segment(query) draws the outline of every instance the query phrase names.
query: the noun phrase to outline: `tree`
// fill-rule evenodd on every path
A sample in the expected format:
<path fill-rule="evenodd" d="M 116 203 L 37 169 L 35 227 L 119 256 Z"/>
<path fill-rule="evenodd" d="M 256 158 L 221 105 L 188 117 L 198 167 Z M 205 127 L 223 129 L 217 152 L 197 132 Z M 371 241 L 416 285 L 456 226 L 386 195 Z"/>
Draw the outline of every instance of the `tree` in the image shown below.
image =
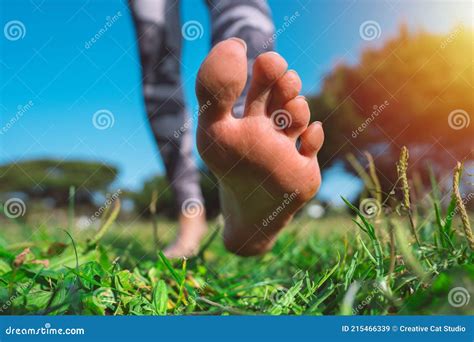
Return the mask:
<path fill-rule="evenodd" d="M 70 186 L 74 186 L 76 190 L 76 203 L 81 203 L 90 204 L 92 201 L 92 195 L 98 191 L 106 191 L 110 184 L 115 180 L 118 170 L 114 167 L 103 163 L 84 161 L 66 161 L 46 159 L 40 159 L 13 163 L 0 166 L 0 192 L 21 192 L 33 199 L 48 198 L 52 198 L 57 206 L 62 206 L 68 204 L 69 190 Z"/>
<path fill-rule="evenodd" d="M 417 172 L 427 181 L 426 164 L 430 165 L 439 176 L 451 170 L 457 160 L 472 160 L 474 143 L 474 123 L 470 123 L 474 110 L 473 86 L 474 82 L 472 55 L 474 44 L 474 33 L 459 25 L 447 37 L 424 32 L 410 33 L 402 27 L 397 37 L 386 41 L 380 49 L 368 48 L 364 51 L 358 64 L 353 66 L 344 64 L 337 65 L 324 80 L 321 92 L 310 100 L 313 118 L 322 121 L 326 132 L 325 144 L 319 156 L 323 168 L 344 157 L 350 151 L 363 160 L 363 150 L 373 153 L 383 187 L 387 190 L 396 180 L 395 163 L 402 145 L 408 146 L 411 153 L 410 173 Z"/>

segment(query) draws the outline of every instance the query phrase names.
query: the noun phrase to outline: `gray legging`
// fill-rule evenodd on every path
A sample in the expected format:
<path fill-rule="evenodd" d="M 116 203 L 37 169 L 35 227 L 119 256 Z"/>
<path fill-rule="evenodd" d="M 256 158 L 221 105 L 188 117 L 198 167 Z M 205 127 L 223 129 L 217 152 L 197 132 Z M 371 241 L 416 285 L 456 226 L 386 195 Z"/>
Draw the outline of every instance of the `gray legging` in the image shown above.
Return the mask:
<path fill-rule="evenodd" d="M 176 198 L 176 203 L 179 207 L 188 199 L 203 200 L 199 184 L 199 174 L 192 155 L 192 139 L 184 97 L 180 71 L 181 42 L 185 29 L 181 27 L 179 6 L 181 0 L 130 0 L 130 6 L 133 14 L 140 53 L 142 69 L 143 89 L 147 114 L 165 166 L 167 175 Z M 250 79 L 252 61 L 261 53 L 273 49 L 272 38 L 274 29 L 269 8 L 265 0 L 205 0 L 211 16 L 212 45 L 231 37 L 238 37 L 246 41 L 248 46 L 249 74 Z M 235 105 L 234 114 L 242 117 L 245 97 L 249 83 L 247 82 L 244 92 Z"/>

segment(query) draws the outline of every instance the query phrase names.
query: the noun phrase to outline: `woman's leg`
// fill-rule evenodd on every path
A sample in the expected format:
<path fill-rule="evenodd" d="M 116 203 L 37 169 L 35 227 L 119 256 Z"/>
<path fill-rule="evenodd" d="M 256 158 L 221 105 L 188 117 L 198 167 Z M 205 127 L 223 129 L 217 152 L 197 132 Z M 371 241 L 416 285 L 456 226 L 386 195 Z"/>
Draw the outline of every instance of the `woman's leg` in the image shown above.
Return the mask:
<path fill-rule="evenodd" d="M 167 176 L 176 199 L 176 204 L 180 211 L 179 221 L 180 225 L 177 241 L 166 249 L 164 253 L 171 257 L 176 257 L 193 254 L 199 246 L 200 241 L 206 229 L 203 199 L 199 183 L 199 173 L 192 154 L 194 144 L 188 114 L 186 109 L 180 71 L 181 45 L 181 29 L 179 7 L 179 1 L 173 0 L 132 0 L 130 4 L 135 25 L 142 69 L 143 89 L 147 114 L 153 133 L 158 145 L 165 167 Z"/>

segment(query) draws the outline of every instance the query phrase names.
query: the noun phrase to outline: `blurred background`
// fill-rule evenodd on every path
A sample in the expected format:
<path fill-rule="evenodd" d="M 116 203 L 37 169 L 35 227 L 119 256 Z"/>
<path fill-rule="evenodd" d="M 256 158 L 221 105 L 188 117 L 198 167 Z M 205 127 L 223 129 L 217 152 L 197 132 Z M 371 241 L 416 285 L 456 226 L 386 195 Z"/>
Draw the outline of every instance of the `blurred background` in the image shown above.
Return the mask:
<path fill-rule="evenodd" d="M 457 161 L 465 161 L 468 174 L 473 172 L 474 123 L 470 122 L 474 112 L 473 81 L 473 5 L 471 1 L 365 1 L 269 0 L 276 30 L 276 49 L 299 74 L 303 82 L 303 92 L 311 103 L 312 119 L 322 121 L 326 135 L 325 144 L 318 157 L 323 174 L 322 188 L 314 202 L 307 209 L 306 214 L 315 217 L 342 207 L 341 195 L 355 202 L 364 192 L 361 169 L 367 169 L 366 151 L 372 154 L 383 192 L 389 193 L 398 179 L 395 165 L 402 145 L 408 146 L 411 154 L 409 171 L 414 182 L 414 196 L 423 196 L 425 187 L 434 180 L 442 187 L 451 187 L 451 171 Z M 176 213 L 160 157 L 147 122 L 142 95 L 138 53 L 132 21 L 126 2 L 116 0 L 70 1 L 48 0 L 2 0 L 0 16 L 3 34 L 0 38 L 0 200 L 6 202 L 10 197 L 21 198 L 29 208 L 27 215 L 43 211 L 52 212 L 58 221 L 65 215 L 73 191 L 78 217 L 88 217 L 106 202 L 107 196 L 121 195 L 122 215 L 136 220 L 150 216 L 150 203 L 155 192 L 157 214 L 173 218 Z M 194 92 L 195 75 L 210 46 L 210 25 L 206 6 L 203 0 L 182 0 L 182 23 L 197 22 L 198 34 L 194 39 L 185 40 L 182 62 L 183 81 L 193 129 L 196 125 L 197 103 Z M 210 218 L 219 214 L 217 186 L 196 153 L 202 172 L 201 182 Z M 472 184 L 465 182 L 463 192 L 472 194 Z M 97 115 L 101 115 L 104 121 L 97 125 Z"/>

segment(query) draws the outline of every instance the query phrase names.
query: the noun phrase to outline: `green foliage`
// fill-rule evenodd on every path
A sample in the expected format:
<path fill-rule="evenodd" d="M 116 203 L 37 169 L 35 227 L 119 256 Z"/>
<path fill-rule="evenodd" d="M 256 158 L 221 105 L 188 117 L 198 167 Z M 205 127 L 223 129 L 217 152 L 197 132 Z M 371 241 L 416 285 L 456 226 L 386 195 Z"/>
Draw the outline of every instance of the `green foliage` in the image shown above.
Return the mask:
<path fill-rule="evenodd" d="M 136 239 L 141 246 L 150 240 L 151 230 L 137 229 L 126 240 L 125 247 L 119 240 L 122 231 L 106 239 L 118 227 L 113 227 L 120 207 L 119 201 L 105 214 L 98 232 L 92 230 L 93 238 L 89 240 L 84 232 L 63 231 L 65 243 L 51 238 L 56 229 L 31 235 L 32 228 L 24 221 L 26 243 L 10 244 L 0 235 L 0 314 L 49 314 L 123 315 L 240 314 L 300 315 L 356 314 L 360 315 L 413 314 L 474 314 L 474 302 L 469 298 L 474 290 L 474 256 L 461 232 L 462 222 L 451 204 L 444 213 L 439 204 L 439 192 L 433 191 L 431 197 L 433 205 L 428 216 L 418 216 L 418 203 L 411 201 L 411 219 L 379 202 L 370 210 L 362 205 L 358 208 L 346 200 L 346 204 L 356 214 L 352 219 L 330 224 L 299 217 L 280 236 L 272 251 L 260 257 L 243 258 L 227 253 L 216 237 L 220 227 L 212 227 L 210 237 L 196 257 L 182 260 L 168 260 L 161 251 L 148 252 L 131 248 Z M 350 230 L 336 231 L 337 227 L 346 227 L 353 223 Z M 320 232 L 325 229 L 329 233 L 324 235 Z"/>
<path fill-rule="evenodd" d="M 410 314 L 415 309 L 419 315 L 448 314 L 452 315 L 459 314 L 460 310 L 457 306 L 465 308 L 462 311 L 467 314 L 474 314 L 474 305 L 471 298 L 463 296 L 474 293 L 474 266 L 471 264 L 466 264 L 441 273 L 433 280 L 431 287 L 418 291 L 401 311 L 400 314 Z M 468 302 L 464 305 L 460 305 L 466 302 Z"/>
<path fill-rule="evenodd" d="M 352 228 L 344 233 L 334 232 L 334 225 L 298 218 L 279 239 L 271 252 L 259 258 L 242 258 L 227 253 L 217 238 L 205 247 L 199 257 L 187 260 L 168 260 L 161 252 L 144 257 L 142 249 L 129 254 L 129 248 L 103 240 L 97 241 L 94 249 L 90 248 L 83 234 L 74 233 L 76 250 L 71 242 L 59 248 L 49 235 L 28 235 L 31 252 L 25 262 L 15 266 L 15 257 L 24 248 L 0 241 L 0 314 L 50 314 L 123 315 L 235 314 L 310 315 L 335 314 L 474 314 L 473 301 L 458 307 L 450 305 L 448 299 L 452 289 L 461 287 L 472 293 L 474 286 L 473 256 L 462 237 L 450 234 L 450 245 L 439 244 L 440 234 L 434 213 L 420 228 L 421 247 L 414 243 L 408 224 L 401 217 L 396 220 L 396 226 L 403 231 L 404 239 L 397 239 L 395 268 L 390 272 L 390 243 L 385 236 L 385 220 L 364 217 L 359 209 L 347 203 L 358 215 Z M 138 240 L 144 242 L 150 237 L 137 228 Z M 48 259 L 49 267 L 32 262 L 39 259 Z M 313 227 L 309 234 L 301 236 L 301 227 Z M 107 232 L 115 242 L 114 227 Z M 451 223 L 453 229 L 460 225 L 454 218 Z M 326 235 L 318 234 L 322 229 L 333 232 Z M 347 225 L 345 220 L 338 225 Z"/>
<path fill-rule="evenodd" d="M 472 96 L 474 78 L 472 56 L 465 51 L 472 51 L 474 44 L 474 33 L 467 28 L 459 26 L 453 29 L 449 37 L 423 32 L 409 33 L 403 26 L 397 36 L 385 42 L 383 46 L 365 48 L 357 65 L 338 64 L 326 77 L 319 95 L 310 100 L 314 120 L 322 120 L 325 130 L 325 146 L 318 154 L 319 164 L 328 166 L 334 161 L 343 159 L 347 153 L 353 153 L 361 159 L 361 151 L 371 151 L 376 157 L 378 170 L 381 174 L 382 187 L 387 191 L 398 177 L 392 166 L 397 159 L 398 147 L 404 145 L 410 147 L 413 157 L 418 162 L 408 171 L 413 172 L 424 168 L 429 161 L 439 175 L 451 169 L 453 159 L 462 160 L 471 154 L 474 125 L 465 124 L 474 111 Z M 459 115 L 455 124 L 449 114 L 456 110 L 464 110 L 468 115 Z M 420 172 L 423 182 L 428 183 L 428 173 Z M 432 149 L 435 140 L 438 146 Z"/>

